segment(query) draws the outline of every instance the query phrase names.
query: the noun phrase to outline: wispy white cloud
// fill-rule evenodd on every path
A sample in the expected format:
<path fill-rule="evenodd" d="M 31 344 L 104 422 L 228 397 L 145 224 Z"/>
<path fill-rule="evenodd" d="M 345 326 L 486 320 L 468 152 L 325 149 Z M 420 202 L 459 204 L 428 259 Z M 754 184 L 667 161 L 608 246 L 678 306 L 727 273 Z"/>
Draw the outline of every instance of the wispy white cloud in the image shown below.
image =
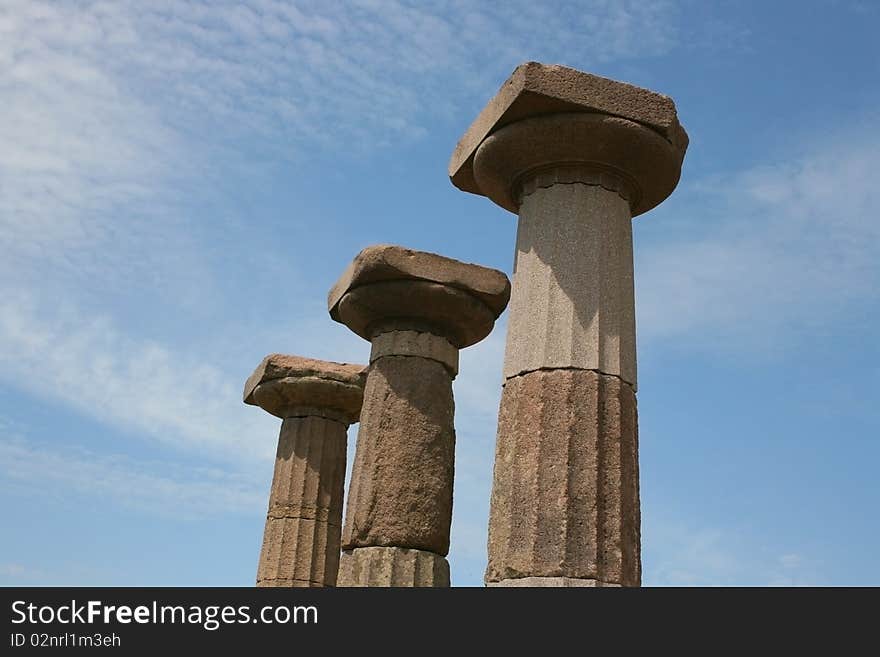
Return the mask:
<path fill-rule="evenodd" d="M 550 7 L 525 1 L 500 5 L 460 2 L 433 4 L 401 2 L 295 3 L 267 0 L 203 2 L 193 0 L 166 5 L 133 1 L 50 2 L 45 0 L 7 0 L 0 9 L 0 123 L 0 247 L 18 259 L 47 259 L 73 273 L 88 269 L 91 259 L 75 256 L 85 248 L 91 253 L 124 237 L 125 253 L 154 254 L 143 242 L 172 245 L 187 232 L 172 210 L 224 159 L 241 163 L 240 151 L 259 148 L 260 160 L 295 158 L 306 143 L 313 155 L 323 146 L 351 150 L 421 135 L 439 117 L 448 116 L 463 103 L 477 103 L 525 56 L 555 60 L 573 51 L 586 60 L 627 58 L 669 50 L 676 36 L 669 2 L 593 2 Z M 127 261 L 122 256 L 113 262 L 119 271 Z"/>
<path fill-rule="evenodd" d="M 44 570 L 32 567 L 16 561 L 0 563 L 0 585 L 7 586 L 38 585 L 38 583 L 52 583 L 54 580 L 47 578 L 47 574 Z"/>
<path fill-rule="evenodd" d="M 643 536 L 646 546 L 643 552 L 643 583 L 647 586 L 800 586 L 821 584 L 820 571 L 813 560 L 798 552 L 774 552 L 771 547 L 763 544 L 762 540 L 732 523 L 723 527 L 698 527 L 694 523 L 655 516 L 646 518 Z"/>
<path fill-rule="evenodd" d="M 227 372 L 211 358 L 179 352 L 157 342 L 138 339 L 120 332 L 107 315 L 87 316 L 75 305 L 61 303 L 47 308 L 23 292 L 0 298 L 0 379 L 38 397 L 54 400 L 125 431 L 136 431 L 169 447 L 202 454 L 207 458 L 254 462 L 267 459 L 275 448 L 269 437 L 277 431 L 277 420 L 241 402 L 241 388 L 247 372 Z"/>
<path fill-rule="evenodd" d="M 43 295 L 98 290 L 155 287 L 163 272 L 181 269 L 176 263 L 186 262 L 186 275 L 165 283 L 161 292 L 166 299 L 205 284 L 206 275 L 191 244 L 181 215 L 175 213 L 176 191 L 194 165 L 192 150 L 163 116 L 158 105 L 132 91 L 132 81 L 113 68 L 132 38 L 123 16 L 106 3 L 92 14 L 81 5 L 13 0 L 0 6 L 0 140 L 5 145 L 0 153 L 0 277 L 6 289 L 39 289 Z"/>
<path fill-rule="evenodd" d="M 13 578 L 20 577 L 26 573 L 26 568 L 20 564 L 14 563 L 5 563 L 0 565 L 0 576 L 4 577 Z"/>
<path fill-rule="evenodd" d="M 294 157 L 304 144 L 312 154 L 354 148 L 413 137 L 463 104 L 479 104 L 516 63 L 529 56 L 554 60 L 575 49 L 584 59 L 623 58 L 666 51 L 675 42 L 674 12 L 668 2 L 594 2 L 549 8 L 526 2 L 501 7 L 463 2 L 427 6 L 423 3 L 296 3 L 262 0 L 247 2 L 113 3 L 9 0 L 0 9 L 0 142 L 0 294 L 5 297 L 6 355 L 23 348 L 5 378 L 40 394 L 65 398 L 101 418 L 113 416 L 112 404 L 87 402 L 88 393 L 57 390 L 13 377 L 45 344 L 68 343 L 86 366 L 77 381 L 94 383 L 97 364 L 112 359 L 115 370 L 128 357 L 111 349 L 143 349 L 146 357 L 127 367 L 169 373 L 169 366 L 197 360 L 177 353 L 181 347 L 143 335 L 127 310 L 139 295 L 171 312 L 206 305 L 218 292 L 209 247 L 199 240 L 223 227 L 196 226 L 189 217 L 188 198 L 208 199 L 218 160 L 247 168 L 243 150 L 259 151 L 261 162 Z M 165 427 L 187 424 L 191 435 L 208 434 L 192 421 L 173 421 L 172 414 L 185 410 L 159 385 L 144 381 L 139 394 L 162 400 L 149 415 Z M 69 307 L 57 321 L 49 309 L 60 296 Z M 226 340 L 217 326 L 204 342 L 211 345 Z M 270 267 L 280 256 L 266 252 L 260 267 Z M 284 277 L 296 278 L 285 253 Z M 586 33 L 602 34 L 602 39 L 582 39 Z"/>
<path fill-rule="evenodd" d="M 763 163 L 742 172 L 683 185 L 684 209 L 691 217 L 692 237 L 676 237 L 643 246 L 636 251 L 639 334 L 643 340 L 688 338 L 689 343 L 737 351 L 750 351 L 758 340 L 771 350 L 790 342 L 792 334 L 806 333 L 855 321 L 867 309 L 876 308 L 880 289 L 880 226 L 873 217 L 880 202 L 880 190 L 873 179 L 880 162 L 880 143 L 875 137 L 877 120 L 867 120 L 855 130 L 842 130 L 818 140 L 810 151 L 773 163 Z"/>
<path fill-rule="evenodd" d="M 456 402 L 456 418 L 481 423 L 488 419 L 494 423 L 500 399 L 502 380 L 502 362 L 504 353 L 506 333 L 506 314 L 496 324 L 491 334 L 481 342 L 460 352 L 460 361 L 459 374 L 454 383 Z"/>
<path fill-rule="evenodd" d="M 351 144 L 353 136 L 374 145 L 377 139 L 422 134 L 432 119 L 479 92 L 480 98 L 524 57 L 558 59 L 576 51 L 583 60 L 626 59 L 665 52 L 676 44 L 675 7 L 673 2 L 608 2 L 604 0 L 548 6 L 523 1 L 498 5 L 458 1 L 439 3 L 358 0 L 344 3 L 288 2 L 265 0 L 207 2 L 189 1 L 166 6 L 132 1 L 71 3 L 12 0 L 1 17 L 4 40 L 0 59 L 18 84 L 49 79 L 62 85 L 54 97 L 114 101 L 104 112 L 136 110 L 125 132 L 132 139 L 148 108 L 156 112 L 167 126 L 187 132 L 224 128 L 215 140 L 234 135 L 267 136 Z M 90 114 L 75 113 L 72 123 L 86 123 Z M 39 85 L 43 93 L 53 93 L 48 85 Z M 42 104 L 53 98 L 30 98 Z"/>
<path fill-rule="evenodd" d="M 0 486 L 10 489 L 23 490 L 31 500 L 35 495 L 53 499 L 70 499 L 70 495 L 83 495 L 154 514 L 188 517 L 216 514 L 259 514 L 265 505 L 267 485 L 257 477 L 233 473 L 226 469 L 194 468 L 171 462 L 152 462 L 139 460 L 120 454 L 96 453 L 82 448 L 34 443 L 16 437 L 0 436 Z"/>

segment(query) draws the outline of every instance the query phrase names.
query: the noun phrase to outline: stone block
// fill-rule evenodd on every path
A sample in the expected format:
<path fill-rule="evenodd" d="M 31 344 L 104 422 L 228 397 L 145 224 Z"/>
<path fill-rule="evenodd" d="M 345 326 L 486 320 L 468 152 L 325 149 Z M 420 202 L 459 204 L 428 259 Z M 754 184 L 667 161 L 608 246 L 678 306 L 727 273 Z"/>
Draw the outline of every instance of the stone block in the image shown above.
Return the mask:
<path fill-rule="evenodd" d="M 264 359 L 245 383 L 243 398 L 245 403 L 259 406 L 275 416 L 283 418 L 293 415 L 330 415 L 348 424 L 358 421 L 366 373 L 364 365 L 338 363 L 282 354 L 271 354 Z"/>
<path fill-rule="evenodd" d="M 680 164 L 688 143 L 687 134 L 679 123 L 674 102 L 667 96 L 646 89 L 561 66 L 528 62 L 517 67 L 495 96 L 491 99 L 466 131 L 454 149 L 448 168 L 451 181 L 458 189 L 477 194 L 484 194 L 473 175 L 473 162 L 476 151 L 487 137 L 507 125 L 535 117 L 574 112 L 618 117 L 645 127 L 662 137 L 672 148 Z"/>
<path fill-rule="evenodd" d="M 478 265 L 463 262 L 432 253 L 417 251 L 394 245 L 375 245 L 364 249 L 358 254 L 328 294 L 328 307 L 332 316 L 339 301 L 348 292 L 358 287 L 378 282 L 408 280 L 436 283 L 463 291 L 483 302 L 497 317 L 504 309 L 509 298 L 510 286 L 507 277 L 500 271 Z"/>
<path fill-rule="evenodd" d="M 639 586 L 641 573 L 637 419 L 635 395 L 631 387 L 616 377 L 583 370 L 552 370 L 534 372 L 510 379 L 505 383 L 500 410 L 489 531 L 489 561 L 485 581 L 492 582 L 529 577 L 562 577 L 593 580 L 627 586 Z"/>
<path fill-rule="evenodd" d="M 459 361 L 459 350 L 446 339 L 433 334 L 415 331 L 389 331 L 375 336 L 372 341 L 370 360 L 372 362 L 384 356 L 409 356 L 425 358 L 436 361 L 444 365 L 453 377 L 457 376 Z"/>
<path fill-rule="evenodd" d="M 365 547 L 343 552 L 340 562 L 339 587 L 450 587 L 449 565 L 444 557 L 431 552 L 393 547 Z"/>
<path fill-rule="evenodd" d="M 400 356 L 386 356 L 372 362 L 366 386 L 356 452 L 349 489 L 342 547 L 347 550 L 359 547 L 386 546 L 420 549 L 443 555 L 448 553 L 451 518 L 455 435 L 453 422 L 454 412 L 451 375 L 443 365 L 433 360 Z"/>
<path fill-rule="evenodd" d="M 336 305 L 332 318 L 342 323 L 363 338 L 371 340 L 381 333 L 412 330 L 423 333 L 430 333 L 445 338 L 457 348 L 463 348 L 484 339 L 492 330 L 496 317 L 492 311 L 477 298 L 457 288 L 426 281 L 410 281 L 400 280 L 374 283 L 356 288 L 345 294 Z"/>
<path fill-rule="evenodd" d="M 479 146 L 473 160 L 473 175 L 480 194 L 513 213 L 517 213 L 522 190 L 550 171 L 562 173 L 564 182 L 581 182 L 600 185 L 618 192 L 627 199 L 633 216 L 646 212 L 660 203 L 673 191 L 679 181 L 683 155 L 658 134 L 642 125 L 623 118 L 601 114 L 566 113 L 535 117 L 509 124 L 488 136 Z M 578 178 L 571 179 L 572 173 L 578 173 Z"/>
<path fill-rule="evenodd" d="M 541 369 L 566 368 L 589 369 L 619 376 L 632 385 L 636 384 L 636 352 L 632 242 L 632 226 L 626 200 L 600 186 L 571 183 L 536 189 L 524 199 L 520 212 L 504 367 L 505 378 Z"/>
<path fill-rule="evenodd" d="M 339 558 L 343 493 L 346 464 L 346 426 L 339 422 L 320 417 L 297 417 L 284 420 L 279 438 L 257 578 L 257 586 L 284 586 L 286 581 L 310 582 L 317 586 L 335 586 Z"/>

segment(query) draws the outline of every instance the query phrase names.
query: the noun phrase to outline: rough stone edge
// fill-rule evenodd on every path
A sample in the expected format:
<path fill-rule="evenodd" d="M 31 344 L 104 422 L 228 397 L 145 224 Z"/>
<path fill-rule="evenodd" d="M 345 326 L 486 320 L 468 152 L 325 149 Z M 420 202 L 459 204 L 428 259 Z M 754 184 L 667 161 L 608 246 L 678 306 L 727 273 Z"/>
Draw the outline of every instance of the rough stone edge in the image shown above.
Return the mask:
<path fill-rule="evenodd" d="M 284 420 L 297 418 L 318 417 L 350 425 L 358 421 L 362 403 L 364 386 L 360 383 L 350 384 L 330 379 L 308 376 L 266 380 L 254 387 L 245 403 L 261 407 L 265 411 Z M 260 399 L 263 393 L 269 396 Z"/>
<path fill-rule="evenodd" d="M 274 353 L 266 356 L 248 378 L 245 383 L 243 394 L 244 403 L 256 405 L 253 399 L 253 391 L 259 384 L 280 379 L 314 378 L 363 387 L 365 383 L 366 373 L 366 366 L 359 364 L 340 363 L 331 361 L 326 361 L 291 355 Z"/>
<path fill-rule="evenodd" d="M 508 123 L 539 115 L 573 111 L 601 113 L 628 119 L 641 124 L 659 134 L 680 151 L 686 150 L 690 138 L 679 122 L 674 101 L 668 96 L 642 87 L 562 66 L 529 61 L 518 66 L 476 117 L 454 148 L 448 167 L 448 173 L 452 184 L 463 191 L 481 194 L 473 176 L 473 156 L 485 138 Z M 635 112 L 622 112 L 620 105 L 640 98 L 667 105 L 669 117 L 665 121 Z M 613 83 L 625 97 L 623 101 L 580 94 L 563 93 L 567 90 L 594 86 L 598 84 Z M 517 100 L 527 94 L 531 95 L 531 101 L 541 100 L 532 111 L 517 113 L 510 112 Z M 546 84 L 545 77 L 556 77 L 555 83 Z"/>
<path fill-rule="evenodd" d="M 633 192 L 622 175 L 618 172 L 613 173 L 599 167 L 593 167 L 583 164 L 568 165 L 564 164 L 556 164 L 541 170 L 535 171 L 522 178 L 515 184 L 513 196 L 521 204 L 525 197 L 534 193 L 539 189 L 546 189 L 558 184 L 580 184 L 601 187 L 607 191 L 617 193 L 621 198 L 629 203 L 633 201 Z"/>
<path fill-rule="evenodd" d="M 282 419 L 285 420 L 290 420 L 306 418 L 321 418 L 338 422 L 346 426 L 346 428 L 353 423 L 351 414 L 330 408 L 311 406 L 294 406 L 287 411 Z"/>
<path fill-rule="evenodd" d="M 497 318 L 506 307 L 509 300 L 511 287 L 508 277 L 502 271 L 472 263 L 467 263 L 437 254 L 409 249 L 400 246 L 383 244 L 371 246 L 361 250 L 329 291 L 327 303 L 331 317 L 338 322 L 337 307 L 342 297 L 351 290 L 367 284 L 396 280 L 414 280 L 431 282 L 450 286 L 472 295 L 484 303 Z M 420 258 L 420 265 L 412 266 L 411 260 Z M 428 261 L 428 267 L 424 267 L 424 261 Z M 435 268 L 434 273 L 428 270 Z"/>
<path fill-rule="evenodd" d="M 339 587 L 426 587 L 445 588 L 450 586 L 450 576 L 448 560 L 443 556 L 430 551 L 390 546 L 366 546 L 342 551 L 340 559 L 337 582 Z M 414 572 L 412 580 L 393 582 L 393 572 L 389 574 L 390 584 L 372 584 L 364 579 L 369 579 L 369 570 L 365 573 L 363 569 L 388 568 L 393 569 L 401 559 L 411 560 Z M 420 563 L 431 565 L 430 580 L 417 580 Z"/>

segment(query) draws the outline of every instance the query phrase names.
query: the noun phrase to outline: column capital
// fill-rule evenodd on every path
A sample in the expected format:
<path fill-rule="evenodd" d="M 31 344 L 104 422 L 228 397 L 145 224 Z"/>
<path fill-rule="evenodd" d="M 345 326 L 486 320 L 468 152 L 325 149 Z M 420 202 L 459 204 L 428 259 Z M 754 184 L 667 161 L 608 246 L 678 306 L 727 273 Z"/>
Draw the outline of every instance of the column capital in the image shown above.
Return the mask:
<path fill-rule="evenodd" d="M 465 133 L 455 148 L 449 166 L 450 179 L 459 189 L 488 197 L 502 207 L 517 214 L 523 185 L 531 183 L 540 175 L 545 183 L 580 182 L 599 185 L 620 193 L 629 201 L 633 216 L 646 212 L 669 196 L 677 184 L 689 137 L 678 121 L 674 103 L 669 97 L 645 89 L 560 66 L 529 62 L 518 67 Z"/>
<path fill-rule="evenodd" d="M 510 282 L 503 272 L 430 253 L 411 250 L 398 246 L 379 245 L 366 248 L 358 254 L 328 295 L 328 306 L 331 317 L 367 340 L 388 331 L 416 331 L 433 334 L 445 338 L 455 347 L 460 349 L 479 342 L 491 332 L 495 321 L 507 305 L 510 294 Z"/>
<path fill-rule="evenodd" d="M 363 390 L 365 378 L 365 366 L 312 359 L 293 355 L 271 354 L 266 356 L 246 382 L 243 395 L 245 403 L 258 406 L 281 419 L 303 415 L 318 415 L 350 424 L 358 421 L 363 398 Z"/>

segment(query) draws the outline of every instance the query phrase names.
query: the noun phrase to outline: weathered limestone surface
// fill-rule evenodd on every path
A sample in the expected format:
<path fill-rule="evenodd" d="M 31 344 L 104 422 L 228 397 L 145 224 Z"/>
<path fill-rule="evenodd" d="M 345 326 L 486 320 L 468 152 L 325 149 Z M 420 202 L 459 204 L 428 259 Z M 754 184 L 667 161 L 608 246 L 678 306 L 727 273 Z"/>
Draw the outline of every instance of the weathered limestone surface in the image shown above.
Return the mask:
<path fill-rule="evenodd" d="M 357 421 L 361 405 L 366 371 L 363 365 L 330 362 L 290 355 L 271 354 L 264 359 L 245 383 L 243 398 L 245 403 L 258 406 L 280 418 L 311 414 L 302 409 L 327 411 L 350 424 Z"/>
<path fill-rule="evenodd" d="M 524 198 L 521 206 L 504 368 L 505 378 L 546 368 L 575 368 L 595 370 L 619 376 L 630 384 L 636 385 L 635 325 L 631 220 L 628 204 L 621 196 L 600 186 L 573 182 L 537 188 Z"/>
<path fill-rule="evenodd" d="M 342 538 L 344 550 L 339 585 L 394 586 L 449 586 L 448 567 L 444 558 L 449 549 L 455 441 L 452 381 L 458 370 L 458 350 L 486 337 L 509 300 L 510 284 L 503 272 L 389 245 L 362 250 L 328 295 L 330 316 L 373 343 Z"/>
<path fill-rule="evenodd" d="M 497 314 L 479 299 L 457 288 L 438 283 L 418 280 L 400 280 L 379 282 L 354 288 L 343 296 L 335 306 L 331 316 L 365 339 L 371 340 L 382 332 L 413 330 L 443 337 L 456 347 L 460 349 L 480 341 L 488 335 L 494 325 Z M 505 304 L 510 295 L 508 290 L 504 296 Z"/>
<path fill-rule="evenodd" d="M 378 245 L 362 250 L 328 294 L 328 306 L 331 317 L 347 326 L 363 338 L 371 340 L 380 333 L 392 330 L 417 330 L 443 337 L 460 349 L 482 340 L 491 331 L 495 320 L 506 307 L 510 294 L 510 282 L 502 272 L 433 254 L 387 245 Z"/>
<path fill-rule="evenodd" d="M 583 182 L 600 185 L 623 194 L 629 201 L 633 216 L 646 212 L 661 202 L 672 192 L 678 181 L 681 167 L 680 152 L 655 132 L 639 124 L 626 119 L 599 114 L 570 113 L 536 117 L 505 126 L 486 138 L 475 153 L 473 164 L 473 175 L 481 193 L 511 212 L 517 212 L 520 194 L 530 178 L 542 175 L 546 169 L 565 170 L 570 167 L 579 172 L 585 169 L 590 171 L 588 178 L 578 178 Z"/>
<path fill-rule="evenodd" d="M 320 417 L 296 417 L 283 420 L 279 441 L 257 578 L 257 586 L 285 586 L 288 580 L 307 581 L 319 586 L 334 584 L 338 565 L 346 455 L 346 424 Z"/>
<path fill-rule="evenodd" d="M 394 245 L 375 245 L 364 249 L 358 254 L 328 294 L 328 306 L 332 315 L 337 304 L 344 295 L 356 287 L 379 282 L 403 280 L 431 282 L 461 290 L 482 301 L 495 312 L 496 318 L 504 309 L 508 299 L 510 286 L 507 278 L 502 272 L 431 253 L 417 251 Z"/>
<path fill-rule="evenodd" d="M 639 551 L 640 523 L 636 402 L 633 388 L 616 377 L 585 370 L 555 370 L 535 372 L 509 379 L 505 384 L 500 410 L 489 531 L 489 563 L 486 577 L 487 583 L 529 577 L 560 577 L 592 580 L 629 586 L 639 586 L 641 569 Z"/>
<path fill-rule="evenodd" d="M 504 369 L 505 383 L 501 404 L 491 510 L 487 584 L 517 586 L 639 585 L 640 581 L 640 534 L 635 388 L 637 384 L 631 218 L 654 208 L 672 193 L 678 182 L 688 141 L 672 100 L 662 94 L 564 67 L 529 62 L 518 67 L 461 138 L 449 161 L 449 177 L 457 188 L 483 196 L 519 216 L 516 254 Z"/>
<path fill-rule="evenodd" d="M 450 587 L 449 566 L 447 561 L 443 556 L 425 551 L 392 547 L 364 547 L 343 552 L 340 563 L 339 585 L 351 587 Z"/>
<path fill-rule="evenodd" d="M 459 350 L 446 339 L 430 333 L 403 330 L 405 331 L 391 331 L 377 335 L 373 338 L 370 359 L 370 363 L 384 356 L 417 356 L 437 361 L 446 367 L 452 377 L 458 374 Z"/>
<path fill-rule="evenodd" d="M 371 364 L 366 386 L 357 446 L 348 495 L 348 506 L 343 533 L 343 550 L 366 546 L 392 546 L 430 551 L 442 555 L 448 554 L 451 517 L 455 435 L 453 422 L 454 410 L 451 376 L 444 366 L 434 360 L 404 356 L 383 356 Z"/>
<path fill-rule="evenodd" d="M 333 586 L 337 582 L 346 455 L 347 426 L 358 418 L 363 393 L 364 367 L 272 354 L 265 359 L 245 384 L 245 402 L 258 405 L 283 419 L 278 445 L 263 541 L 257 573 L 257 586 Z"/>

